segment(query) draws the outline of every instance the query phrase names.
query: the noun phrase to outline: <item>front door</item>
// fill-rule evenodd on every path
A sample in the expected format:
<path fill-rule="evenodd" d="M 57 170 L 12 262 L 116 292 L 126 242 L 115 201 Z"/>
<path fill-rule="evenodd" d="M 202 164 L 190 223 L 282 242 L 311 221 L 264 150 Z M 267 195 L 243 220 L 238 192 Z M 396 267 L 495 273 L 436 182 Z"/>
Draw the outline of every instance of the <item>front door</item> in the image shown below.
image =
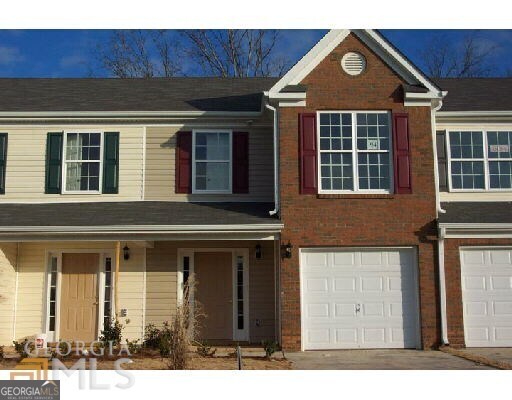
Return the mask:
<path fill-rule="evenodd" d="M 62 273 L 60 319 L 60 338 L 64 340 L 80 340 L 86 342 L 91 342 L 96 340 L 97 332 L 98 310 L 98 280 L 99 254 L 89 253 L 75 253 L 71 254 L 63 254 L 62 259 Z"/>
<path fill-rule="evenodd" d="M 202 252 L 195 254 L 194 271 L 197 283 L 195 299 L 200 305 L 201 309 L 199 314 L 204 316 L 199 318 L 199 337 L 202 339 L 213 340 L 231 340 L 233 337 L 233 305 L 232 300 L 233 296 L 232 277 L 232 252 Z"/>

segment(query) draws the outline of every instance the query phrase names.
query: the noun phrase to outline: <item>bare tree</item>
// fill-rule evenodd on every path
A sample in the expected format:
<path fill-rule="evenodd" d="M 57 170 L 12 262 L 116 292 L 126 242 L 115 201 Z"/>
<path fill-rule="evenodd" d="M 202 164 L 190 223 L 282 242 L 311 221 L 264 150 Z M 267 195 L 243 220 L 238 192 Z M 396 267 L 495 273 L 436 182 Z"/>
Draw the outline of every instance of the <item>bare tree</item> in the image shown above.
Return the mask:
<path fill-rule="evenodd" d="M 478 31 L 473 31 L 465 36 L 460 46 L 454 45 L 446 36 L 442 35 L 433 36 L 432 38 L 420 55 L 423 61 L 426 66 L 427 72 L 431 77 L 483 77 L 488 76 L 495 71 L 495 66 L 489 61 L 489 57 L 497 50 L 497 46 L 484 46 L 479 42 Z"/>
<path fill-rule="evenodd" d="M 169 77 L 177 75 L 181 73 L 181 68 L 178 61 L 179 46 L 168 34 L 166 30 L 116 30 L 114 32 L 106 45 L 99 45 L 97 51 L 97 57 L 102 67 L 116 77 L 123 78 L 128 78 L 139 77 L 148 78 L 160 76 Z"/>
<path fill-rule="evenodd" d="M 199 65 L 203 74 L 226 77 L 280 76 L 289 65 L 287 59 L 275 55 L 275 50 L 279 40 L 279 31 L 272 30 L 228 29 L 230 30 L 182 30 L 182 35 L 186 40 L 185 52 L 191 59 Z"/>

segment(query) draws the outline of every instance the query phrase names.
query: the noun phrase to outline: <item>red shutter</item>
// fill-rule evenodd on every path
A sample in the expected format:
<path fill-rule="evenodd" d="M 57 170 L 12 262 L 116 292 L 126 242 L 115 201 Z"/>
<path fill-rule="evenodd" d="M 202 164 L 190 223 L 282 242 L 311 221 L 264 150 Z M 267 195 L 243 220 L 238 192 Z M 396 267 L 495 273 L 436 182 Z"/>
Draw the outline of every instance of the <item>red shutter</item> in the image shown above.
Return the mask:
<path fill-rule="evenodd" d="M 395 193 L 404 194 L 408 194 L 412 193 L 411 171 L 411 159 L 409 133 L 408 114 L 404 113 L 395 113 L 393 116 L 393 131 L 394 153 L 394 183 Z"/>
<path fill-rule="evenodd" d="M 192 191 L 191 177 L 192 165 L 192 132 L 177 132 L 176 159 L 175 186 L 175 193 L 191 193 Z"/>
<path fill-rule="evenodd" d="M 299 115 L 299 133 L 300 155 L 300 194 L 317 194 L 317 152 L 316 129 L 316 113 L 303 113 Z"/>
<path fill-rule="evenodd" d="M 249 138 L 247 132 L 233 132 L 232 147 L 233 145 L 232 187 L 233 193 L 249 193 Z"/>

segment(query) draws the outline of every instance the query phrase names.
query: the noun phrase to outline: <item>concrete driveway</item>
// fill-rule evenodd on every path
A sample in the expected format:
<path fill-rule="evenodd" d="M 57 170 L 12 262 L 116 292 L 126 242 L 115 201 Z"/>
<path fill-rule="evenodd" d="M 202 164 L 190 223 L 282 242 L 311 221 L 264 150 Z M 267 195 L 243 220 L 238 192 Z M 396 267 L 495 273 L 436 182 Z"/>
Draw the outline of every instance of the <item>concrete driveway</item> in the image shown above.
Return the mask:
<path fill-rule="evenodd" d="M 512 366 L 512 348 L 466 348 L 464 349 L 460 349 L 460 352 L 467 354 L 489 359 L 498 362 L 506 363 Z"/>
<path fill-rule="evenodd" d="M 384 370 L 389 369 L 404 370 L 408 369 L 417 370 L 469 370 L 492 369 L 490 367 L 466 360 L 456 356 L 438 351 L 396 350 L 389 350 L 347 350 L 325 351 L 312 351 L 287 353 L 286 356 L 292 363 L 292 368 L 302 370 Z"/>

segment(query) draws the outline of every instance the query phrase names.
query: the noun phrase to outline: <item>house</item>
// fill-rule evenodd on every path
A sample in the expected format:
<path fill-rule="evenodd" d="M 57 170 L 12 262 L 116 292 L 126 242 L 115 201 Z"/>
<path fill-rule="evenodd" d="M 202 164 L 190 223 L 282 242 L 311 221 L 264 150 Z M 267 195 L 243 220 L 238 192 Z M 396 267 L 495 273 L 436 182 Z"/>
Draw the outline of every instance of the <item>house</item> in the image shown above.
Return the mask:
<path fill-rule="evenodd" d="M 198 282 L 196 297 L 207 313 L 200 335 L 209 341 L 259 343 L 263 340 L 278 340 L 286 350 L 361 348 L 432 348 L 442 343 L 457 346 L 512 346 L 512 105 L 508 96 L 512 88 L 510 79 L 430 79 L 376 30 L 331 30 L 281 78 L 59 79 L 0 79 L 0 269 L 1 273 L 0 342 L 4 344 L 44 332 L 49 342 L 61 339 L 91 341 L 97 338 L 104 322 L 116 314 L 124 324 L 127 339 L 142 338 L 145 326 L 169 320 L 182 300 L 184 283 L 193 272 Z"/>

